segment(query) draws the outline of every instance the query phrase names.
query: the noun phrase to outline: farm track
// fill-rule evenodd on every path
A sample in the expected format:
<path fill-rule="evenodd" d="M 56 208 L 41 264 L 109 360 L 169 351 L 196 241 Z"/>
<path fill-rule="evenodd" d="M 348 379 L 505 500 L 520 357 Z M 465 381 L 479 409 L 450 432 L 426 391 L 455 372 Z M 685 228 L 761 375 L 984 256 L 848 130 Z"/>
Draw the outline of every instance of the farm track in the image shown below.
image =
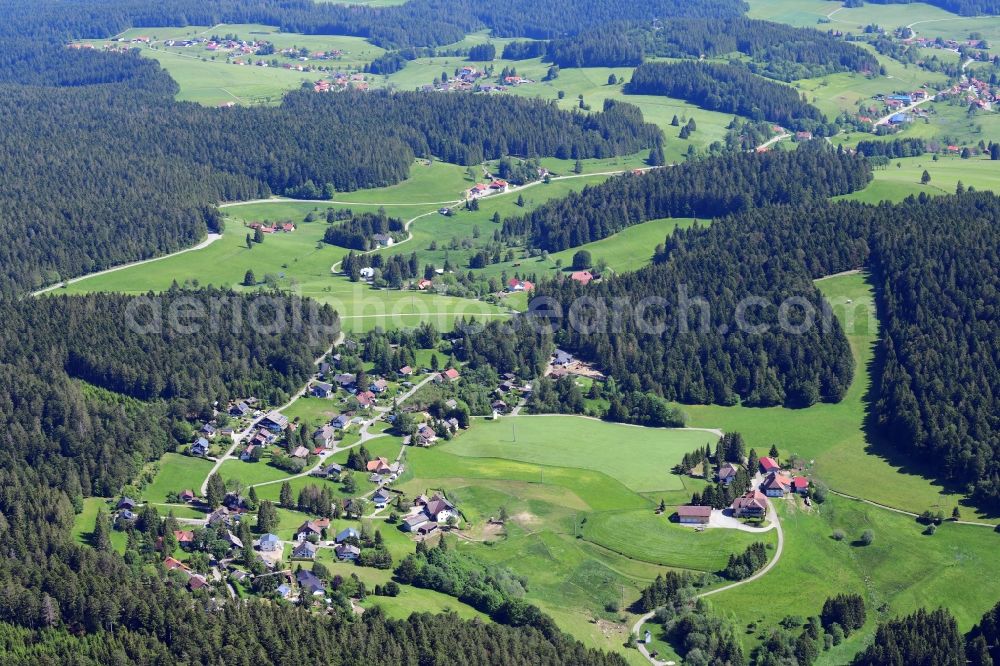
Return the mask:
<path fill-rule="evenodd" d="M 920 518 L 919 514 L 880 503 L 860 497 L 830 489 L 830 493 L 846 499 L 860 502 L 899 514 L 915 518 Z M 976 521 L 948 520 L 947 522 L 954 524 L 984 527 L 996 530 L 999 526 L 995 524 Z"/>
<path fill-rule="evenodd" d="M 59 282 L 34 292 L 30 295 L 37 296 L 49 292 L 67 285 L 72 284 L 91 278 L 142 265 L 159 261 L 186 253 L 203 249 L 222 238 L 222 234 L 209 233 L 205 239 L 196 245 L 168 254 L 119 265 Z"/>

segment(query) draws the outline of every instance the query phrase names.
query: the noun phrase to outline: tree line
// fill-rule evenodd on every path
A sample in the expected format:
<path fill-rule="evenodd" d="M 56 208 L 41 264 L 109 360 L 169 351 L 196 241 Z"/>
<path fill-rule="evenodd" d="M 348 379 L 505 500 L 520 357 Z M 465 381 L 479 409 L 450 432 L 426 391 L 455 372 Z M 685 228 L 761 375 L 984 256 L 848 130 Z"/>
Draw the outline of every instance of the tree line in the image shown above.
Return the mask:
<path fill-rule="evenodd" d="M 324 242 L 334 245 L 366 252 L 379 245 L 373 238 L 376 235 L 384 235 L 392 237 L 396 240 L 400 240 L 405 234 L 405 224 L 402 219 L 394 217 L 388 217 L 383 209 L 377 213 L 367 212 L 355 214 L 349 219 L 327 228 L 324 234 Z"/>
<path fill-rule="evenodd" d="M 532 246 L 553 252 L 599 240 L 634 224 L 665 217 L 688 217 L 711 218 L 771 204 L 796 203 L 848 193 L 863 188 L 871 180 L 871 169 L 863 158 L 836 151 L 816 142 L 790 152 L 744 153 L 692 161 L 673 167 L 610 179 L 603 183 L 543 204 L 526 215 L 504 219 L 502 232 L 509 237 L 526 237 Z"/>
<path fill-rule="evenodd" d="M 686 61 L 676 62 L 649 62 L 638 66 L 623 90 L 628 94 L 660 95 L 685 100 L 705 109 L 744 116 L 754 120 L 769 120 L 793 129 L 825 133 L 826 118 L 820 110 L 805 101 L 793 87 L 771 81 L 754 73 L 746 65 Z"/>
<path fill-rule="evenodd" d="M 746 9 L 742 0 L 707 0 L 694 4 L 680 0 L 653 0 L 623 7 L 611 0 L 587 0 L 582 3 L 569 0 L 554 0 L 543 4 L 522 0 L 513 0 L 501 7 L 464 0 L 411 0 L 401 5 L 388 7 L 350 6 L 306 0 L 176 0 L 166 3 L 149 0 L 122 0 L 110 9 L 98 0 L 84 0 L 67 5 L 56 0 L 14 0 L 6 4 L 0 18 L 16 24 L 21 34 L 50 35 L 63 39 L 71 37 L 109 37 L 132 27 L 146 27 L 256 23 L 277 26 L 284 32 L 361 36 L 384 48 L 401 48 L 411 46 L 440 46 L 461 41 L 466 34 L 488 28 L 498 37 L 551 38 L 617 20 L 627 19 L 647 21 L 666 16 L 722 17 L 739 15 Z"/>
<path fill-rule="evenodd" d="M 695 58 L 724 56 L 739 53 L 750 57 L 750 70 L 764 76 L 785 81 L 816 77 L 838 72 L 880 72 L 879 63 L 871 53 L 828 32 L 742 17 L 730 17 L 721 19 L 689 18 L 670 18 L 651 24 L 621 22 L 601 26 L 550 42 L 544 53 L 545 58 L 561 67 L 611 67 L 638 66 L 647 57 Z M 510 55 L 518 56 L 532 53 L 532 47 L 511 45 Z"/>
<path fill-rule="evenodd" d="M 1000 345 L 994 331 L 1000 238 L 1000 202 L 990 194 L 967 194 L 923 204 L 915 202 L 905 206 L 906 219 L 895 229 L 876 228 L 874 236 L 875 270 L 878 279 L 880 314 L 884 329 L 880 350 L 883 361 L 881 373 L 877 376 L 878 398 L 874 407 L 877 425 L 898 447 L 930 464 L 936 474 L 971 491 L 977 504 L 995 511 L 1000 509 L 1000 421 L 996 396 L 1000 395 Z"/>

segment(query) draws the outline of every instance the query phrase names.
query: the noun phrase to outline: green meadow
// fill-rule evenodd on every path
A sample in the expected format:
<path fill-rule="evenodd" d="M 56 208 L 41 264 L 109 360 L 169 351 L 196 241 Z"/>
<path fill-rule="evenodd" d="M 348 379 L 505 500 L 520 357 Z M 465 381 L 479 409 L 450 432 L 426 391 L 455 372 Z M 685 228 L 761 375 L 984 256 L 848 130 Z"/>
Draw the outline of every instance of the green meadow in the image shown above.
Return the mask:
<path fill-rule="evenodd" d="M 664 152 L 667 160 L 675 162 L 683 159 L 690 145 L 703 152 L 711 143 L 724 139 L 731 115 L 705 110 L 684 101 L 665 97 L 644 95 L 624 95 L 621 85 L 631 77 L 633 68 L 574 68 L 562 69 L 557 80 L 543 81 L 550 65 L 538 59 L 511 61 L 498 58 L 491 63 L 471 63 L 461 57 L 418 58 L 408 63 L 406 68 L 389 76 L 375 79 L 374 84 L 406 90 L 411 90 L 430 84 L 443 73 L 451 76 L 457 68 L 470 64 L 480 69 L 492 66 L 497 75 L 506 67 L 515 68 L 518 74 L 535 82 L 507 89 L 509 94 L 539 98 L 556 102 L 562 109 L 571 110 L 579 108 L 579 97 L 595 111 L 601 109 L 606 99 L 622 100 L 636 105 L 641 109 L 646 120 L 660 126 L 665 132 Z M 669 125 L 674 115 L 686 121 L 693 118 L 698 128 L 687 141 L 678 138 L 680 128 Z M 489 40 L 501 51 L 504 40 Z M 610 75 L 615 76 L 619 83 L 609 84 Z"/>
<path fill-rule="evenodd" d="M 253 271 L 260 288 L 266 282 L 286 291 L 315 299 L 331 305 L 341 314 L 344 329 L 350 331 L 368 330 L 378 326 L 413 327 L 424 321 L 432 322 L 442 330 L 451 329 L 457 316 L 505 317 L 507 312 L 486 303 L 439 294 L 374 289 L 363 283 L 354 283 L 330 270 L 347 255 L 347 250 L 320 242 L 327 225 L 323 222 L 303 223 L 302 219 L 310 211 L 318 211 L 321 220 L 328 206 L 371 210 L 386 202 L 364 203 L 353 201 L 340 204 L 328 202 L 293 203 L 278 202 L 228 207 L 227 231 L 221 239 L 205 248 L 75 282 L 62 291 L 69 293 L 108 291 L 137 294 L 168 289 L 175 280 L 179 284 L 226 287 L 242 291 L 252 289 L 242 285 L 246 271 Z M 295 232 L 266 235 L 264 242 L 248 249 L 245 240 L 247 232 L 242 223 L 252 221 L 280 221 L 290 219 L 299 225 Z M 426 206 L 405 205 L 392 208 L 394 214 L 427 213 Z M 451 164 L 439 169 L 424 166 L 432 172 L 454 171 Z M 417 245 L 400 244 L 400 249 L 417 250 Z M 387 194 L 385 198 L 402 198 L 397 194 Z M 383 197 L 369 192 L 367 196 L 378 199 Z"/>
<path fill-rule="evenodd" d="M 178 493 L 186 489 L 191 489 L 198 495 L 202 483 L 213 466 L 213 462 L 200 458 L 192 457 L 174 453 L 166 453 L 158 462 L 159 469 L 152 482 L 141 491 L 141 500 L 156 503 L 164 503 L 168 493 Z"/>
<path fill-rule="evenodd" d="M 606 474 L 636 492 L 642 493 L 666 490 L 677 490 L 683 487 L 678 477 L 670 472 L 685 453 L 717 441 L 718 437 L 710 432 L 636 427 L 571 416 L 541 415 L 477 421 L 476 426 L 449 446 L 447 451 L 453 455 L 480 458 L 498 458 L 555 467 L 576 467 Z"/>
<path fill-rule="evenodd" d="M 832 119 L 844 111 L 855 113 L 861 103 L 876 104 L 872 98 L 879 94 L 889 94 L 897 91 L 904 92 L 912 91 L 924 86 L 933 91 L 945 86 L 946 78 L 943 74 L 929 72 L 914 65 L 910 66 L 904 65 L 895 60 L 876 54 L 877 58 L 886 70 L 886 76 L 868 76 L 857 73 L 839 73 L 811 79 L 804 79 L 794 82 L 793 86 L 801 91 L 808 100 Z M 875 50 L 866 45 L 861 45 L 875 54 Z"/>
<path fill-rule="evenodd" d="M 1000 132 L 1000 113 L 996 110 L 977 110 L 971 113 L 965 104 L 958 100 L 942 100 L 923 105 L 922 108 L 927 111 L 927 117 L 916 118 L 893 134 L 881 136 L 874 136 L 868 133 L 854 132 L 844 133 L 831 138 L 832 143 L 854 146 L 861 140 L 872 140 L 889 141 L 899 138 L 915 138 L 922 139 L 936 149 L 943 149 L 950 145 L 960 147 L 977 147 L 980 141 L 986 144 L 990 143 Z"/>
<path fill-rule="evenodd" d="M 261 67 L 228 63 L 226 52 L 212 52 L 199 45 L 190 47 L 166 47 L 161 41 L 171 39 L 191 39 L 201 37 L 235 35 L 242 39 L 263 39 L 273 43 L 277 52 L 286 48 L 305 48 L 312 52 L 338 50 L 345 54 L 336 60 L 311 60 L 305 63 L 284 57 L 279 53 L 269 56 L 230 56 L 245 62 L 260 60 L 270 63 L 275 58 L 281 66 L 287 62 L 297 66 L 302 64 L 334 70 L 357 71 L 386 51 L 361 38 L 348 36 L 305 35 L 294 33 L 284 33 L 274 27 L 255 24 L 225 24 L 211 27 L 193 26 L 178 28 L 157 27 L 130 29 L 119 36 L 125 39 L 146 36 L 159 43 L 141 47 L 143 55 L 157 60 L 177 82 L 180 88 L 177 99 L 211 105 L 233 102 L 244 104 L 277 104 L 284 93 L 297 88 L 305 81 L 312 82 L 322 76 L 321 72 L 301 72 L 281 67 Z M 106 40 L 85 40 L 99 48 L 111 43 Z"/>
<path fill-rule="evenodd" d="M 818 281 L 817 285 L 843 324 L 855 359 L 855 377 L 844 399 L 837 404 L 821 403 L 805 409 L 730 407 L 711 405 L 684 405 L 691 426 L 713 427 L 741 432 L 749 445 L 761 454 L 776 444 L 784 460 L 796 455 L 805 462 L 811 475 L 829 485 L 831 489 L 918 513 L 928 508 L 942 508 L 948 511 L 965 498 L 928 479 L 934 477 L 934 470 L 915 466 L 869 432 L 865 420 L 871 380 L 870 371 L 879 328 L 874 309 L 872 288 L 865 274 L 851 274 Z"/>
<path fill-rule="evenodd" d="M 810 27 L 822 30 L 838 29 L 844 31 L 858 33 L 867 25 L 873 23 L 890 30 L 916 22 L 950 20 L 959 19 L 960 24 L 964 20 L 949 12 L 924 3 L 912 3 L 902 6 L 865 3 L 859 8 L 844 8 L 842 4 L 823 0 L 748 0 L 750 17 L 788 24 L 800 27 Z M 937 34 L 936 29 L 915 27 L 918 31 Z M 830 23 L 820 23 L 820 18 L 828 18 Z"/>
<path fill-rule="evenodd" d="M 888 166 L 874 170 L 874 180 L 865 189 L 837 198 L 875 203 L 885 200 L 899 201 L 911 195 L 918 196 L 921 192 L 933 195 L 954 194 L 960 180 L 966 188 L 973 187 L 978 190 L 989 190 L 1000 191 L 1000 161 L 992 161 L 982 156 L 965 159 L 955 156 L 941 156 L 935 161 L 931 155 L 893 160 Z M 931 181 L 925 185 L 920 182 L 924 169 L 931 175 Z"/>
<path fill-rule="evenodd" d="M 579 250 L 589 251 L 595 263 L 603 259 L 612 271 L 619 273 L 638 270 L 652 261 L 653 250 L 678 228 L 687 228 L 695 222 L 694 218 L 666 218 L 649 221 L 629 227 L 609 237 L 550 255 L 550 261 L 561 261 L 563 266 L 572 266 L 572 256 Z"/>
<path fill-rule="evenodd" d="M 715 573 L 725 568 L 729 553 L 740 552 L 752 543 L 759 541 L 769 545 L 776 543 L 776 532 L 772 530 L 756 534 L 731 529 L 711 528 L 699 532 L 691 527 L 670 522 L 669 517 L 672 512 L 669 508 L 663 515 L 656 515 L 648 510 L 597 513 L 590 515 L 582 527 L 583 538 L 602 547 L 636 560 L 650 563 Z"/>
<path fill-rule="evenodd" d="M 715 611 L 735 622 L 738 630 L 756 621 L 757 632 L 746 631 L 745 648 L 763 639 L 765 630 L 789 615 L 806 617 L 818 613 L 827 597 L 846 592 L 860 593 L 865 599 L 869 620 L 864 628 L 844 643 L 819 657 L 821 664 L 845 664 L 872 637 L 877 621 L 911 612 L 920 607 L 935 608 L 943 604 L 957 617 L 961 630 L 967 632 L 1000 595 L 1000 583 L 982 575 L 993 560 L 998 536 L 987 528 L 944 523 L 932 537 L 912 518 L 835 496 L 807 511 L 798 500 L 779 502 L 785 536 L 784 552 L 774 569 L 759 580 L 708 598 Z M 871 529 L 875 536 L 871 546 L 861 546 L 857 540 L 865 529 Z M 843 531 L 846 537 L 840 542 L 831 537 L 835 529 Z"/>

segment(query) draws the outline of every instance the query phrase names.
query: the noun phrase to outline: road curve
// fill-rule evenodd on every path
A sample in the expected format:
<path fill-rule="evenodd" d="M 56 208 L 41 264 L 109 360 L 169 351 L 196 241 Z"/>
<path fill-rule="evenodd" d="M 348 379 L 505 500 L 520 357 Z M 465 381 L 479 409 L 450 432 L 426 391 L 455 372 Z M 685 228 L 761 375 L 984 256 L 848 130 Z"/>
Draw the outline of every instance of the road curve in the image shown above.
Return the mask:
<path fill-rule="evenodd" d="M 752 582 L 766 575 L 779 561 L 783 552 L 784 540 L 783 530 L 781 526 L 779 517 L 769 497 L 767 501 L 768 509 L 773 517 L 773 524 L 777 532 L 777 544 L 774 556 L 765 566 L 753 575 L 743 580 L 736 582 L 698 594 L 695 598 L 703 598 L 729 590 Z M 641 627 L 655 616 L 655 611 L 650 611 L 637 619 L 632 628 L 632 634 L 638 640 L 640 636 Z M 654 666 L 665 666 L 666 662 L 655 659 L 650 655 L 643 642 L 638 641 L 637 646 L 641 654 Z"/>
<path fill-rule="evenodd" d="M 32 292 L 32 296 L 37 296 L 67 285 L 79 282 L 83 280 L 137 266 L 163 260 L 189 252 L 204 249 L 216 241 L 222 238 L 221 234 L 213 233 L 209 233 L 205 239 L 196 245 L 167 254 L 147 259 L 123 264 L 106 269 L 72 278 L 65 281 L 59 282 L 39 290 Z"/>

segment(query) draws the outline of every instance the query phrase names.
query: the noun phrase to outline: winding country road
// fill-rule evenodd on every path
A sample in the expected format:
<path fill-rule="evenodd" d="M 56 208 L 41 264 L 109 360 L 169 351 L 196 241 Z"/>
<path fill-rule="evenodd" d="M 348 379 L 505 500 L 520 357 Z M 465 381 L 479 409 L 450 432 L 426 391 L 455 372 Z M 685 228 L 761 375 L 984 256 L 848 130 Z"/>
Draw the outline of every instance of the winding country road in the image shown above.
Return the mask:
<path fill-rule="evenodd" d="M 779 517 L 770 499 L 766 499 L 769 513 L 773 516 L 773 525 L 777 532 L 777 543 L 774 556 L 763 568 L 748 578 L 698 594 L 695 598 L 700 599 L 745 585 L 761 578 L 769 572 L 778 562 L 782 556 L 784 544 L 784 536 Z M 641 654 L 654 666 L 666 666 L 666 662 L 656 659 L 650 655 L 645 645 L 641 640 L 640 632 L 643 625 L 655 616 L 655 610 L 647 613 L 638 618 L 632 628 L 632 635 L 638 639 L 637 646 Z"/>

